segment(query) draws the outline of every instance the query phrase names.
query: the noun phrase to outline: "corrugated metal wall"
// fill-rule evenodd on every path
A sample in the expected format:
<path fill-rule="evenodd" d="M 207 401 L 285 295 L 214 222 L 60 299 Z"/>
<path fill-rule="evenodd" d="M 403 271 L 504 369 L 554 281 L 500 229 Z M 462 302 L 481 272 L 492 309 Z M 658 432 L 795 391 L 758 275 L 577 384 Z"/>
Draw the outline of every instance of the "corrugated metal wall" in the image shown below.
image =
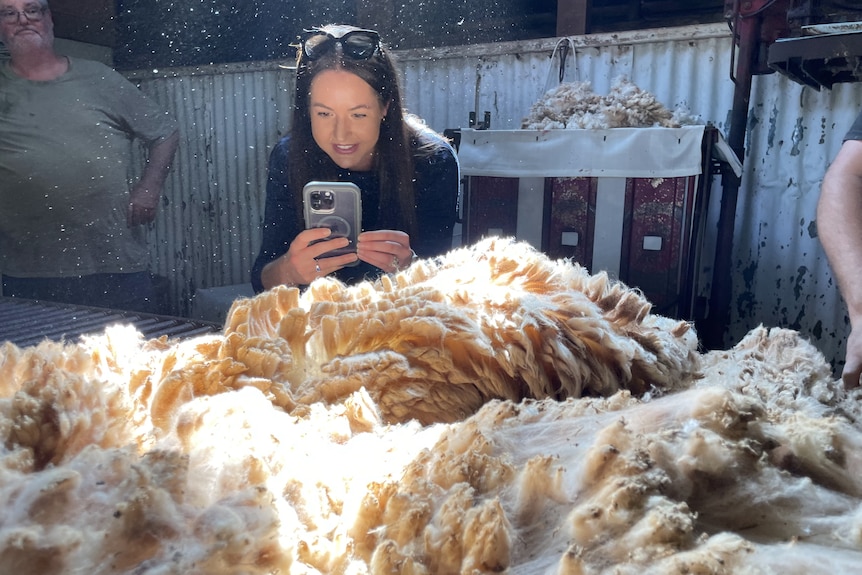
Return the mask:
<path fill-rule="evenodd" d="M 180 124 L 181 142 L 174 167 L 166 185 L 166 201 L 151 231 L 152 267 L 154 272 L 168 278 L 173 314 L 188 315 L 192 312 L 192 299 L 196 289 L 249 282 L 250 269 L 259 246 L 268 154 L 272 146 L 289 126 L 293 91 L 293 72 L 276 62 L 229 65 L 210 68 L 171 69 L 166 75 L 158 72 L 132 74 L 131 79 L 175 116 Z"/>
<path fill-rule="evenodd" d="M 791 327 L 811 337 L 830 359 L 840 360 L 847 331 L 844 310 L 817 238 L 813 223 L 820 179 L 862 103 L 862 94 L 856 84 L 837 85 L 833 91 L 814 92 L 775 74 L 755 78 L 733 256 L 733 324 L 726 342 L 732 345 L 756 324 Z M 154 264 L 159 272 L 173 278 L 178 312 L 187 314 L 195 288 L 245 282 L 258 244 L 266 161 L 271 146 L 288 127 L 291 73 L 272 62 L 209 69 L 171 70 L 169 75 L 137 73 L 144 90 L 153 94 L 179 117 L 184 131 L 183 149 L 169 186 L 170 206 L 161 214 L 154 230 Z M 470 112 L 491 112 L 491 129 L 516 129 L 540 94 L 558 82 L 559 64 L 549 59 L 558 39 L 402 51 L 396 54 L 403 69 L 406 105 L 436 129 L 467 127 Z M 716 24 L 571 38 L 577 49 L 566 70 L 566 80 L 591 80 L 595 92 L 606 93 L 614 79 L 623 75 L 671 108 L 681 105 L 726 133 L 734 90 L 730 79 L 731 41 L 726 25 Z M 709 207 L 701 293 L 708 294 L 721 187 L 716 178 Z"/>
<path fill-rule="evenodd" d="M 417 50 L 398 53 L 403 70 L 409 107 L 435 128 L 467 126 L 470 111 L 476 111 L 480 120 L 485 111 L 491 111 L 491 129 L 517 129 L 535 101 L 548 89 L 559 84 L 559 58 L 550 59 L 559 38 L 545 40 L 492 44 L 433 50 Z M 653 93 L 669 107 L 683 103 L 721 128 L 729 112 L 732 100 L 728 76 L 730 58 L 728 30 L 723 24 L 614 34 L 571 37 L 576 49 L 573 57 L 568 56 L 565 74 L 565 81 L 590 81 L 594 92 L 606 94 L 616 78 L 623 76 Z"/>
<path fill-rule="evenodd" d="M 837 153 L 844 135 L 862 107 L 862 91 L 859 84 L 838 84 L 831 90 L 818 91 L 801 86 L 778 74 L 757 78 L 753 88 L 747 138 L 746 169 L 741 190 L 733 263 L 734 277 L 731 339 L 736 340 L 758 324 L 796 329 L 810 338 L 836 365 L 843 363 L 844 346 L 849 327 L 845 309 L 817 236 L 815 217 L 820 185 L 827 166 Z"/>

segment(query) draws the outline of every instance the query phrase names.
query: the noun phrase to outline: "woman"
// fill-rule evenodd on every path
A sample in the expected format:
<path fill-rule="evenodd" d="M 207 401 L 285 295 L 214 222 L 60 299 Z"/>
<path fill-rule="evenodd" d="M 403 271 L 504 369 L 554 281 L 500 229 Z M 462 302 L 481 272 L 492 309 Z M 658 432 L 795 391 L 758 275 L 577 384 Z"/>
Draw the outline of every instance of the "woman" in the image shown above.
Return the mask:
<path fill-rule="evenodd" d="M 278 142 L 270 155 L 262 246 L 252 270 L 252 283 L 256 293 L 277 285 L 305 286 L 317 278 L 331 274 L 348 283 L 405 268 L 417 257 L 431 257 L 450 250 L 459 182 L 459 168 L 453 149 L 442 137 L 403 110 L 396 69 L 390 55 L 376 32 L 343 25 L 331 25 L 308 31 L 298 52 L 294 113 L 291 133 Z M 327 238 L 331 232 L 324 228 L 304 229 L 302 187 L 310 181 L 344 181 L 356 183 L 361 190 L 362 224 L 364 231 L 359 235 L 355 252 L 332 257 L 320 257 L 349 243 L 345 238 Z"/>

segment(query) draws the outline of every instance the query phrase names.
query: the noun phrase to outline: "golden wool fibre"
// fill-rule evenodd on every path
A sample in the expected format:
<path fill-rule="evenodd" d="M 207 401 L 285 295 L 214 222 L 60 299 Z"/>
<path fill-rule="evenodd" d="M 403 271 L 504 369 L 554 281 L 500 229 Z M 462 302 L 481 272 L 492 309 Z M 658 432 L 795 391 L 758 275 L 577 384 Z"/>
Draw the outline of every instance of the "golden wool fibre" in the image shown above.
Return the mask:
<path fill-rule="evenodd" d="M 474 247 L 455 250 L 444 259 L 422 261 L 393 277 L 349 287 L 330 279 L 318 280 L 302 295 L 294 288 L 277 288 L 256 298 L 236 301 L 226 321 L 225 336 L 237 345 L 255 348 L 245 361 L 250 372 L 278 382 L 281 392 L 304 406 L 318 401 L 335 402 L 365 387 L 390 422 L 417 419 L 424 423 L 462 420 L 491 399 L 558 398 L 611 394 L 625 388 L 641 394 L 652 387 L 663 389 L 684 388 L 697 374 L 696 336 L 688 324 L 650 314 L 650 303 L 639 293 L 601 274 L 591 275 L 582 267 L 563 261 L 552 261 L 526 244 L 492 238 Z M 260 363 L 279 365 L 278 373 L 261 372 Z"/>
<path fill-rule="evenodd" d="M 795 331 L 757 328 L 731 350 L 698 354 L 694 331 L 684 323 L 653 315 L 640 293 L 567 262 L 552 262 L 526 245 L 493 239 L 380 280 L 350 287 L 322 279 L 305 292 L 281 288 L 235 304 L 223 333 L 180 342 L 163 339 L 145 341 L 132 329 L 119 326 L 75 344 L 45 343 L 21 350 L 7 343 L 0 351 L 0 573 L 33 574 L 436 574 L 464 573 L 669 574 L 850 573 L 862 566 L 862 434 L 858 391 L 847 395 L 818 351 Z"/>

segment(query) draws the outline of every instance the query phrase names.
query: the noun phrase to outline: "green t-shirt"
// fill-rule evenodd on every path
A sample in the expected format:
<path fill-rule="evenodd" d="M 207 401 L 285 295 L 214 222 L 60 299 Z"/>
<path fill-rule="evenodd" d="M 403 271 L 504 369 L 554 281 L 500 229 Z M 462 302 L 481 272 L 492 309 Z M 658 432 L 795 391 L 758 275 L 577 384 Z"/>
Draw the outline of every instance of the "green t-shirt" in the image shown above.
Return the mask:
<path fill-rule="evenodd" d="M 8 61 L 0 63 L 0 272 L 14 277 L 66 277 L 99 273 L 135 272 L 147 269 L 148 258 L 144 227 L 127 228 L 126 215 L 133 172 L 132 147 L 136 139 L 148 145 L 170 135 L 177 127 L 175 121 L 116 71 L 98 62 L 71 58 L 68 72 L 55 80 L 40 82 L 23 79 L 12 72 Z"/>

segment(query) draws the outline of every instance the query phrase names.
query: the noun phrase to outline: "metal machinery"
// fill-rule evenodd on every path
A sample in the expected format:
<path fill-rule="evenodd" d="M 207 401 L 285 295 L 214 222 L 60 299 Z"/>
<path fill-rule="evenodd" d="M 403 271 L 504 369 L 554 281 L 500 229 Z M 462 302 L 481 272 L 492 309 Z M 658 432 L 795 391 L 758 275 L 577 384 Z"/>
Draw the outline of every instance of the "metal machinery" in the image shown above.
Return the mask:
<path fill-rule="evenodd" d="M 769 46 L 767 62 L 770 68 L 785 74 L 799 83 L 819 89 L 824 87 L 828 89 L 835 83 L 861 81 L 862 77 L 862 6 L 858 1 L 844 0 L 791 0 L 787 13 L 788 36 L 778 39 Z"/>
<path fill-rule="evenodd" d="M 745 131 L 748 116 L 753 75 L 780 72 L 801 83 L 818 89 L 822 87 L 831 88 L 834 83 L 862 80 L 862 7 L 857 0 L 726 0 L 725 15 L 733 34 L 734 48 L 730 74 L 735 86 L 731 119 L 726 141 L 740 159 L 744 158 Z M 731 291 L 731 249 L 740 178 L 724 169 L 721 177 L 723 190 L 719 217 L 717 246 L 723 246 L 716 250 L 713 283 L 708 313 L 699 329 L 704 345 L 711 349 L 720 348 L 729 322 Z"/>

